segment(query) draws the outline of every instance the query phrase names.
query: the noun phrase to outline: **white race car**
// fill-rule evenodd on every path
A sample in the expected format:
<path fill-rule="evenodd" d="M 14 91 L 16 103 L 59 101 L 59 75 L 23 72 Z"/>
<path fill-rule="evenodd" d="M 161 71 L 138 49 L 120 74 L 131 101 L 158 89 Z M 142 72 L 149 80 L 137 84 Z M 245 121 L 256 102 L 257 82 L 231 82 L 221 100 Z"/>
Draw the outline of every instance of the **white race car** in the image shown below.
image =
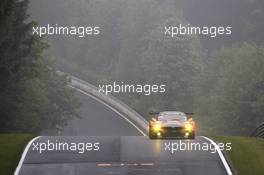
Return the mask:
<path fill-rule="evenodd" d="M 176 138 L 185 139 L 183 138 L 190 139 L 195 139 L 195 123 L 191 117 L 188 120 L 187 115 L 191 116 L 193 115 L 192 113 L 186 114 L 182 112 L 174 111 L 165 111 L 167 112 L 151 113 L 152 117 L 151 121 L 149 123 L 149 138 L 152 139 L 161 139 L 165 138 L 171 139 Z"/>

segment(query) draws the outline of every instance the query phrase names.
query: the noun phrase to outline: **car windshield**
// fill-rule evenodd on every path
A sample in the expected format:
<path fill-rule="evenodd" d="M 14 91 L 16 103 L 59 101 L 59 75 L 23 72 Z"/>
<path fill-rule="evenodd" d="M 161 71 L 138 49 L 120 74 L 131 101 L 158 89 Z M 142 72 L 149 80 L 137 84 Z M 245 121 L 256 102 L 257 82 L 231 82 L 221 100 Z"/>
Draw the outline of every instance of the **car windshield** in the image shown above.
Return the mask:
<path fill-rule="evenodd" d="M 162 115 L 158 116 L 158 121 L 176 121 L 183 122 L 187 121 L 187 117 L 185 115 L 173 114 L 164 114 L 166 115 Z"/>

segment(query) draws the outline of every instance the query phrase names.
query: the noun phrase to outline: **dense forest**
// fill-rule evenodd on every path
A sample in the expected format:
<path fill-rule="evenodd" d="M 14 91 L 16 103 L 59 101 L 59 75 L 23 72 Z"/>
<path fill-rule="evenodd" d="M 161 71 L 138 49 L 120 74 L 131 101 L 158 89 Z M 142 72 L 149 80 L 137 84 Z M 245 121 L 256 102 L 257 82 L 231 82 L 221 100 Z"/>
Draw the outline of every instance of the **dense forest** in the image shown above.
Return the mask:
<path fill-rule="evenodd" d="M 80 103 L 73 93 L 67 86 L 68 81 L 66 77 L 58 75 L 53 67 L 53 61 L 43 55 L 44 51 L 49 46 L 39 38 L 32 36 L 31 29 L 36 23 L 32 21 L 28 20 L 28 1 L 10 0 L 1 0 L 0 3 L 0 114 L 0 124 L 1 122 L 0 132 L 10 133 L 9 132 L 39 133 L 44 129 L 49 129 L 65 125 L 68 120 L 79 116 L 79 109 Z"/>
<path fill-rule="evenodd" d="M 31 11 L 35 19 L 44 24 L 94 24 L 102 27 L 102 36 L 95 38 L 80 39 L 72 38 L 47 38 L 53 47 L 50 54 L 59 59 L 58 68 L 71 73 L 96 85 L 103 83 L 115 81 L 131 83 L 165 83 L 167 88 L 165 94 L 147 96 L 134 94 L 114 94 L 147 118 L 149 111 L 176 110 L 191 112 L 195 112 L 195 119 L 199 124 L 200 133 L 207 132 L 221 134 L 248 135 L 264 118 L 264 49 L 263 45 L 264 37 L 263 31 L 264 23 L 262 19 L 264 15 L 264 3 L 260 0 L 226 0 L 222 1 L 212 0 L 140 0 L 136 1 L 120 0 L 109 1 L 105 0 L 75 1 L 70 0 L 56 1 L 41 0 L 31 4 Z M 203 26 L 223 26 L 227 25 L 232 26 L 233 33 L 230 37 L 225 36 L 217 38 L 190 36 L 182 40 L 175 40 L 163 37 L 162 28 L 168 24 L 179 24 L 179 23 Z M 42 9 L 49 9 L 49 14 Z"/>
<path fill-rule="evenodd" d="M 58 117 L 50 116 L 54 120 L 53 125 L 57 123 L 63 123 L 65 118 L 71 118 L 76 115 L 76 107 L 71 103 L 74 98 L 65 87 L 66 80 L 56 75 L 49 60 L 43 57 L 43 52 L 47 42 L 51 46 L 47 51 L 47 57 L 57 60 L 55 68 L 75 75 L 96 85 L 113 81 L 131 83 L 166 83 L 166 93 L 148 96 L 137 94 L 113 94 L 125 102 L 148 119 L 149 111 L 176 110 L 195 113 L 195 117 L 201 133 L 243 135 L 248 135 L 258 124 L 264 120 L 264 37 L 263 30 L 264 2 L 260 0 L 162 0 L 139 0 L 135 1 L 125 0 L 43 0 L 30 1 L 30 10 L 31 16 L 29 20 L 26 13 L 27 1 L 19 3 L 15 0 L 9 1 L 1 1 L 1 27 L 0 31 L 1 77 L 1 120 L 10 112 L 9 107 L 13 105 L 11 120 L 28 120 L 38 115 L 35 123 L 39 123 L 46 115 L 45 111 L 50 111 Z M 51 24 L 70 25 L 98 25 L 102 29 L 100 37 L 89 37 L 83 38 L 54 36 L 45 38 L 41 40 L 29 35 L 31 23 L 27 20 L 37 21 L 41 25 Z M 186 36 L 181 40 L 163 37 L 162 27 L 171 24 L 177 25 L 181 23 L 202 26 L 233 26 L 233 35 L 216 38 L 193 36 Z M 66 117 L 59 106 L 49 105 L 67 103 Z M 39 130 L 40 125 L 35 125 L 34 130 Z M 26 117 L 15 117 L 23 113 Z M 28 100 L 29 104 L 19 102 Z M 13 128 L 19 127 L 12 122 Z M 49 85 L 55 81 L 61 83 Z M 59 97 L 60 92 L 66 95 Z M 18 40 L 21 46 L 17 48 Z M 10 101 L 2 103 L 5 99 Z M 42 107 L 35 110 L 38 105 Z M 19 100 L 14 94 L 19 95 Z M 52 98 L 55 93 L 56 98 Z M 35 99 L 33 104 L 31 99 Z"/>

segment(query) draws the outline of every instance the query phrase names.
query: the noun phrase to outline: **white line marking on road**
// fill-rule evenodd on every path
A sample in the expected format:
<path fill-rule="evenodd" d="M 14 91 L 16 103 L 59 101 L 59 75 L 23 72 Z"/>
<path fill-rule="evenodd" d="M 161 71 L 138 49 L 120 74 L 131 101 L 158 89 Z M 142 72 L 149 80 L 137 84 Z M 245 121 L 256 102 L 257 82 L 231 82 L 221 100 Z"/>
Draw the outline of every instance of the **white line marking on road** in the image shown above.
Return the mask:
<path fill-rule="evenodd" d="M 27 145 L 25 149 L 24 150 L 18 165 L 15 171 L 14 175 L 18 175 L 19 172 L 23 164 L 25 158 L 30 147 L 33 142 L 41 137 L 42 136 L 38 136 L 38 137 L 33 138 Z"/>
<path fill-rule="evenodd" d="M 103 101 L 97 98 L 92 95 L 89 94 L 84 91 L 74 87 L 70 85 L 67 85 L 70 87 L 90 97 L 103 104 L 118 114 L 124 119 L 137 129 L 143 136 L 146 136 L 146 134 L 140 129 L 131 121 L 118 111 Z"/>
<path fill-rule="evenodd" d="M 219 148 L 217 144 L 212 140 L 204 136 L 199 136 L 211 142 L 215 147 L 222 162 L 226 170 L 228 175 L 233 175 L 233 174 L 224 156 L 222 152 Z"/>

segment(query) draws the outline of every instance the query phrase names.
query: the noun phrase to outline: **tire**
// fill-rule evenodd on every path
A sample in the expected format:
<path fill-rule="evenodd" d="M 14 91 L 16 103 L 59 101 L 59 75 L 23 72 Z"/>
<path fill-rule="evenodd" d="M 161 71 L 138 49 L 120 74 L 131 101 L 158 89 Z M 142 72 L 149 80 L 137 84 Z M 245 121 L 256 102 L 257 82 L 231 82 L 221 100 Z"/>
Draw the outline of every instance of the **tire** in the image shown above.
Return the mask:
<path fill-rule="evenodd" d="M 153 133 L 152 128 L 150 122 L 149 125 L 149 138 L 152 139 L 157 139 L 157 138 L 156 134 Z"/>
<path fill-rule="evenodd" d="M 189 139 L 195 139 L 195 131 L 194 131 L 189 135 Z"/>
<path fill-rule="evenodd" d="M 154 134 L 150 132 L 149 134 L 149 138 L 152 139 L 157 139 L 157 136 Z"/>

